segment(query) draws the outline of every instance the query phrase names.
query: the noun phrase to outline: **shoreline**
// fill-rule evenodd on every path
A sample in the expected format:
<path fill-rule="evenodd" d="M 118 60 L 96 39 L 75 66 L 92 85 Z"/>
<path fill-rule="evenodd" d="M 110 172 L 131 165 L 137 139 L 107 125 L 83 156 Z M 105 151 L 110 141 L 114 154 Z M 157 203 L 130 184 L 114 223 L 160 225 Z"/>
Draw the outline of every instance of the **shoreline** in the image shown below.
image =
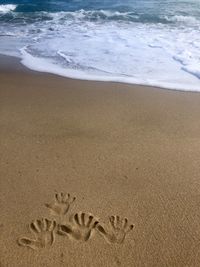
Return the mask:
<path fill-rule="evenodd" d="M 200 168 L 200 124 L 199 120 L 200 108 L 200 94 L 169 90 L 161 90 L 157 88 L 108 82 L 97 82 L 76 80 L 27 70 L 21 66 L 16 67 L 17 60 L 10 58 L 10 63 L 0 63 L 0 215 L 0 266 L 31 267 L 45 266 L 52 267 L 70 266 L 106 267 L 114 266 L 140 267 L 171 266 L 200 266 L 199 242 L 200 190 L 199 180 Z M 55 242 L 33 250 L 25 246 L 19 246 L 19 238 L 35 238 L 28 226 L 33 221 L 43 218 L 54 220 L 58 223 L 68 221 L 70 216 L 78 212 L 89 213 L 109 231 L 108 217 L 117 215 L 121 218 L 128 218 L 128 224 L 134 224 L 134 229 L 129 232 L 122 243 L 115 243 L 113 238 L 110 242 L 95 229 L 87 242 L 83 239 L 75 240 L 72 235 L 64 236 L 55 233 Z M 69 193 L 76 197 L 65 218 L 54 214 L 47 206 L 55 201 L 55 193 Z"/>
<path fill-rule="evenodd" d="M 18 71 L 29 72 L 33 74 L 43 75 L 47 75 L 59 77 L 66 79 L 72 80 L 76 80 L 84 82 L 109 83 L 115 84 L 118 84 L 136 87 L 143 87 L 151 89 L 157 89 L 162 90 L 175 91 L 187 93 L 187 92 L 192 93 L 200 93 L 200 92 L 196 90 L 176 89 L 166 87 L 162 87 L 151 85 L 136 84 L 132 83 L 117 81 L 104 81 L 89 79 L 74 78 L 68 77 L 62 75 L 44 71 L 37 71 L 30 68 L 29 68 L 22 63 L 20 58 L 13 56 L 11 56 L 0 54 L 0 71 Z"/>

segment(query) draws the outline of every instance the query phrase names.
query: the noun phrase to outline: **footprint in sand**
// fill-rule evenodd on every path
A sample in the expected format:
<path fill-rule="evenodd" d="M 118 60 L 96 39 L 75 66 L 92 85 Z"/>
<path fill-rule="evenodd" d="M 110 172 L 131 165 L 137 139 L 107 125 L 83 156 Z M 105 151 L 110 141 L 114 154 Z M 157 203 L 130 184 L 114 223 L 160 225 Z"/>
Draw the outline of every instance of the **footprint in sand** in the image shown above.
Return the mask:
<path fill-rule="evenodd" d="M 110 217 L 109 218 L 109 229 L 105 230 L 105 228 L 100 224 L 97 225 L 97 229 L 99 232 L 104 238 L 108 243 L 116 243 L 121 244 L 125 240 L 127 233 L 131 231 L 134 227 L 134 225 L 133 224 L 129 225 L 128 223 L 128 219 L 126 218 L 121 218 L 118 216 L 112 216 Z"/>
<path fill-rule="evenodd" d="M 71 237 L 76 240 L 84 241 L 88 241 L 92 235 L 93 230 L 94 230 L 99 222 L 98 221 L 93 215 L 86 213 L 80 212 L 82 213 L 76 213 L 72 218 L 71 223 L 59 225 L 58 232 L 59 234 L 69 236 L 67 237 Z"/>
<path fill-rule="evenodd" d="M 52 215 L 59 216 L 64 216 L 68 213 L 70 206 L 75 200 L 76 199 L 75 197 L 71 197 L 69 193 L 67 194 L 60 192 L 62 193 L 57 193 L 55 194 L 55 198 L 54 202 L 53 202 L 49 204 L 45 204 L 45 206 L 51 210 L 52 214 Z"/>
<path fill-rule="evenodd" d="M 33 239 L 25 237 L 23 237 L 18 240 L 18 244 L 21 246 L 28 247 L 35 250 L 38 249 L 40 249 L 52 246 L 55 240 L 55 236 L 56 222 L 53 220 L 49 220 L 45 218 L 40 219 L 42 220 L 36 220 L 32 222 L 29 226 L 29 227 L 35 238 Z"/>

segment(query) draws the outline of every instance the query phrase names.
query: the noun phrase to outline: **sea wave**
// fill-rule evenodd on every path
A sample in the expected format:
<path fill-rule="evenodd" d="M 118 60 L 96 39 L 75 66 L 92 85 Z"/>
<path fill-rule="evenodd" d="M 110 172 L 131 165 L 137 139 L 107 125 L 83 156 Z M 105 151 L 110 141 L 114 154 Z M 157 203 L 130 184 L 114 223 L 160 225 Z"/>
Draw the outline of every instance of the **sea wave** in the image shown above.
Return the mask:
<path fill-rule="evenodd" d="M 168 16 L 164 15 L 154 14 L 139 13 L 131 11 L 132 12 L 122 12 L 110 10 L 86 10 L 82 9 L 77 11 L 71 12 L 65 12 L 45 13 L 45 14 L 53 19 L 67 20 L 72 19 L 77 21 L 78 20 L 88 21 L 101 22 L 118 21 L 138 23 L 153 24 L 171 24 L 169 25 L 176 24 L 181 24 L 189 26 L 193 26 L 196 25 L 200 26 L 200 20 L 199 18 L 186 15 L 185 16 L 181 15 L 172 15 Z M 40 14 L 44 14 L 44 12 Z"/>
<path fill-rule="evenodd" d="M 29 12 L 18 12 L 18 6 L 14 5 L 0 5 L 0 11 L 5 15 L 0 17 L 1 22 L 22 24 L 31 24 L 40 21 L 47 21 L 52 20 L 58 23 L 64 23 L 72 21 L 77 22 L 83 21 L 84 22 L 96 22 L 100 23 L 115 22 L 115 21 L 127 23 L 156 24 L 172 25 L 177 26 L 175 25 L 191 26 L 191 27 L 195 26 L 200 27 L 200 19 L 196 17 L 179 15 L 172 15 L 168 16 L 164 15 L 140 13 L 131 11 L 132 12 L 123 12 L 111 10 L 85 10 L 83 9 L 71 12 L 72 11 L 49 12 L 45 11 Z M 13 10 L 15 12 L 9 12 Z"/>
<path fill-rule="evenodd" d="M 180 23 L 188 25 L 200 25 L 200 20 L 196 18 L 191 16 L 188 16 L 184 15 L 186 16 L 180 15 L 176 15 L 169 17 L 170 16 L 165 16 L 165 19 L 170 22 L 179 23 L 180 25 Z"/>
<path fill-rule="evenodd" d="M 19 12 L 18 8 L 13 12 L 9 12 L 0 16 L 0 53 L 17 56 L 21 59 L 23 64 L 32 69 L 36 70 L 49 72 L 72 78 L 113 81 L 153 85 L 176 89 L 195 90 L 200 91 L 200 59 L 199 55 L 200 47 L 200 37 L 199 33 L 200 25 L 200 21 L 196 18 L 189 15 L 173 15 L 169 16 L 158 14 L 154 16 L 151 14 L 144 14 L 137 12 L 133 12 L 110 10 L 87 10 L 51 12 L 42 11 L 38 12 Z"/>
<path fill-rule="evenodd" d="M 129 23 L 133 22 L 134 23 L 158 24 L 177 24 L 192 25 L 196 24 L 200 25 L 200 20 L 197 18 L 189 16 L 173 15 L 169 16 L 154 14 L 149 14 L 133 12 L 134 11 L 128 12 L 122 12 L 110 10 L 86 10 L 82 9 L 77 11 L 71 12 L 63 12 L 65 11 L 57 12 L 40 12 L 41 16 L 45 17 L 44 16 L 44 14 L 46 14 L 46 18 L 58 19 L 63 20 L 68 20 L 72 19 L 76 21 L 78 20 L 87 21 L 102 22 L 117 21 L 121 21 Z"/>
<path fill-rule="evenodd" d="M 184 31 L 170 27 L 151 25 L 145 25 L 135 24 L 133 28 L 131 24 L 126 24 L 117 22 L 113 23 L 101 23 L 91 22 L 62 24 L 58 23 L 54 20 L 48 22 L 45 26 L 41 27 L 39 33 L 33 32 L 33 26 L 28 30 L 28 37 L 32 33 L 35 37 L 32 42 L 25 46 L 20 51 L 23 64 L 32 69 L 45 72 L 49 72 L 72 78 L 95 80 L 116 81 L 160 86 L 166 88 L 192 90 L 199 90 L 200 86 L 199 75 L 200 70 L 198 52 L 200 48 L 200 39 L 197 34 L 198 31 L 190 31 L 190 29 Z M 173 42 L 176 38 L 180 42 Z"/>
<path fill-rule="evenodd" d="M 6 13 L 12 11 L 14 11 L 17 7 L 17 5 L 11 4 L 3 4 L 1 5 L 0 6 L 0 13 Z"/>

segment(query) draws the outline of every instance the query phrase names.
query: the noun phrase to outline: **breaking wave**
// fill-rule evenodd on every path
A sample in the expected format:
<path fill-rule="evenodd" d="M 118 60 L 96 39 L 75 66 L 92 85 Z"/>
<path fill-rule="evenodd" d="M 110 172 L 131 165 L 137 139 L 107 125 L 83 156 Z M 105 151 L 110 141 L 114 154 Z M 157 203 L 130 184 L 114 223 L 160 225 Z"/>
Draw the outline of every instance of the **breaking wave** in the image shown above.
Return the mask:
<path fill-rule="evenodd" d="M 3 4 L 5 5 L 0 5 L 0 13 L 6 13 L 12 11 L 14 11 L 17 7 L 17 5 L 11 4 Z"/>

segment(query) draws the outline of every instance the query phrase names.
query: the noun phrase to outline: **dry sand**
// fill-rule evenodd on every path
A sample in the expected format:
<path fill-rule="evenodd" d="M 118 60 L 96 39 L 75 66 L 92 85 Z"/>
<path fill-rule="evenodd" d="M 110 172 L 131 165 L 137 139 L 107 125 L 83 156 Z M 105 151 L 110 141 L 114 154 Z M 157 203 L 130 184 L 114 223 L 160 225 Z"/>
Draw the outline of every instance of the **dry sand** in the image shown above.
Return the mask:
<path fill-rule="evenodd" d="M 81 266 L 88 267 L 105 266 L 137 266 L 159 267 L 170 266 L 200 266 L 200 94 L 179 92 L 146 87 L 112 83 L 92 82 L 72 80 L 56 76 L 25 71 L 19 64 L 16 71 L 16 60 L 11 60 L 13 67 L 6 65 L 2 56 L 0 74 L 0 267 Z M 47 232 L 44 224 L 42 239 L 34 239 L 39 242 L 21 239 L 21 243 L 35 245 L 36 250 L 18 245 L 19 238 L 33 238 L 28 226 L 33 220 L 42 218 L 55 219 L 57 223 L 66 221 L 68 227 L 58 228 L 68 233 L 65 237 L 55 233 L 55 241 L 51 247 L 52 232 Z M 90 238 L 87 229 L 75 224 L 68 226 L 69 215 L 78 212 L 88 212 L 101 222 L 92 230 Z M 124 236 L 122 227 L 116 231 L 108 227 L 108 216 L 117 215 L 121 218 L 128 217 L 128 223 L 135 225 L 134 229 L 125 235 L 125 240 L 121 243 Z M 71 193 L 71 197 L 76 196 L 76 200 L 71 205 L 65 219 L 62 215 L 68 208 L 68 204 L 53 203 L 55 192 Z M 106 233 L 103 237 L 99 231 L 104 227 Z M 54 213 L 44 205 L 50 203 Z"/>

